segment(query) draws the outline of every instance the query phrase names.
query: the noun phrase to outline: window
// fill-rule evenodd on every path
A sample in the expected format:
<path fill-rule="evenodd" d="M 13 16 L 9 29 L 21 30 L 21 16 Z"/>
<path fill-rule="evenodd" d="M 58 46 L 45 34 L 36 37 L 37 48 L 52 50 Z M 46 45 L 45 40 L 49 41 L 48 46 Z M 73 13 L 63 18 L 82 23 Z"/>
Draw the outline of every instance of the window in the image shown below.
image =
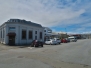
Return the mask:
<path fill-rule="evenodd" d="M 4 34 L 5 34 L 3 29 L 3 37 L 4 39 Z"/>
<path fill-rule="evenodd" d="M 37 34 L 37 31 L 35 31 L 35 34 Z"/>
<path fill-rule="evenodd" d="M 35 36 L 35 40 L 37 40 L 37 36 Z"/>
<path fill-rule="evenodd" d="M 46 30 L 43 31 L 46 32 Z"/>
<path fill-rule="evenodd" d="M 52 33 L 52 31 L 48 30 L 48 33 Z"/>
<path fill-rule="evenodd" d="M 32 39 L 33 38 L 33 34 L 32 33 L 34 32 L 30 31 L 29 32 L 29 39 Z"/>
<path fill-rule="evenodd" d="M 1 39 L 2 37 L 2 30 L 1 32 Z"/>
<path fill-rule="evenodd" d="M 14 22 L 14 20 L 10 20 L 10 22 Z"/>
<path fill-rule="evenodd" d="M 45 40 L 48 41 L 52 41 L 49 39 Z"/>
<path fill-rule="evenodd" d="M 26 39 L 26 30 L 22 30 L 22 39 Z"/>
<path fill-rule="evenodd" d="M 59 40 L 61 39 L 56 39 Z"/>
<path fill-rule="evenodd" d="M 13 21 L 16 22 L 16 20 Z"/>
<path fill-rule="evenodd" d="M 15 27 L 9 27 L 9 30 L 15 30 Z"/>
<path fill-rule="evenodd" d="M 40 39 L 42 39 L 42 32 L 40 32 Z"/>

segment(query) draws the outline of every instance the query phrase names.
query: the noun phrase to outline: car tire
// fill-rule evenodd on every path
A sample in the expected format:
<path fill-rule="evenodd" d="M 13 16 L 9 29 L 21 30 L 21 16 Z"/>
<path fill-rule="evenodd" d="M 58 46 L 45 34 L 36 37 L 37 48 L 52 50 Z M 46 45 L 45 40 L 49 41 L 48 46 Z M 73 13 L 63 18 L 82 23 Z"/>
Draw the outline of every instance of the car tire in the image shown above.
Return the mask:
<path fill-rule="evenodd" d="M 35 44 L 34 47 L 37 47 Z"/>
<path fill-rule="evenodd" d="M 34 47 L 34 44 L 32 42 L 31 47 Z"/>
<path fill-rule="evenodd" d="M 35 46 L 30 46 L 33 47 Z"/>
<path fill-rule="evenodd" d="M 32 44 L 31 47 L 34 47 Z"/>
<path fill-rule="evenodd" d="M 34 47 L 33 43 L 32 45 L 31 43 L 31 47 Z"/>
<path fill-rule="evenodd" d="M 33 46 L 36 47 L 36 45 Z"/>
<path fill-rule="evenodd" d="M 52 45 L 51 42 L 50 45 Z"/>
<path fill-rule="evenodd" d="M 43 47 L 43 46 L 44 45 L 40 46 Z"/>

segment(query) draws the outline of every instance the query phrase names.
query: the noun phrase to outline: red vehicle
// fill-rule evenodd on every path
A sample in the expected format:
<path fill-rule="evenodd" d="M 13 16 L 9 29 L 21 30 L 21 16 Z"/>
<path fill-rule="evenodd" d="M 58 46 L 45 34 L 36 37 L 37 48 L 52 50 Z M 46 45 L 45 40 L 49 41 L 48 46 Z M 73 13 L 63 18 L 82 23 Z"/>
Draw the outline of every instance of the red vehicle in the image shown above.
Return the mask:
<path fill-rule="evenodd" d="M 63 43 L 67 43 L 67 40 L 66 39 L 62 39 L 61 42 Z"/>

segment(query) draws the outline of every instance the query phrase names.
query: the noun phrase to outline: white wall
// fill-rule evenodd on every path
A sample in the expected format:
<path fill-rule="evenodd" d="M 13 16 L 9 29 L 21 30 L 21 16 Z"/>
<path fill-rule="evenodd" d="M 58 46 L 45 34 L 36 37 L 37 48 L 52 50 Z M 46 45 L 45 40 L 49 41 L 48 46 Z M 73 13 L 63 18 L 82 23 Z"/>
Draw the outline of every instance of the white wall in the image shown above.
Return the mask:
<path fill-rule="evenodd" d="M 52 32 L 53 31 L 46 28 L 43 30 L 46 30 L 46 32 L 43 33 L 47 34 L 51 34 Z M 52 31 L 50 33 L 48 31 Z"/>
<path fill-rule="evenodd" d="M 5 26 L 6 25 L 0 27 L 0 42 L 3 44 L 5 44 Z M 1 30 L 2 32 L 2 39 L 1 36 Z"/>
<path fill-rule="evenodd" d="M 29 25 L 22 25 L 22 24 L 5 24 L 2 28 L 0 28 L 0 31 L 1 31 L 1 29 L 2 29 L 2 31 L 3 31 L 3 28 L 5 30 L 5 36 L 4 36 L 4 39 L 2 39 L 0 38 L 1 43 L 8 44 L 9 43 L 9 39 L 7 35 L 9 32 L 15 32 L 16 33 L 16 36 L 15 36 L 15 44 L 19 45 L 19 44 L 30 44 L 32 41 L 35 40 L 35 35 L 37 36 L 38 40 L 40 40 L 40 37 L 39 37 L 40 35 L 39 35 L 40 31 L 42 32 L 43 36 L 42 39 L 44 41 L 44 29 L 43 28 L 33 27 L 33 26 L 29 26 Z M 22 29 L 25 29 L 27 32 L 26 34 L 27 34 L 27 38 L 25 40 L 22 40 Z M 30 39 L 28 38 L 28 32 L 29 32 L 29 30 L 32 30 L 33 31 L 33 39 Z M 16 29 L 12 31 L 9 30 L 9 27 L 15 27 Z M 37 31 L 37 34 L 35 34 L 35 31 Z M 2 34 L 2 37 L 3 37 L 3 34 Z M 3 32 L 2 32 L 3 33 Z"/>

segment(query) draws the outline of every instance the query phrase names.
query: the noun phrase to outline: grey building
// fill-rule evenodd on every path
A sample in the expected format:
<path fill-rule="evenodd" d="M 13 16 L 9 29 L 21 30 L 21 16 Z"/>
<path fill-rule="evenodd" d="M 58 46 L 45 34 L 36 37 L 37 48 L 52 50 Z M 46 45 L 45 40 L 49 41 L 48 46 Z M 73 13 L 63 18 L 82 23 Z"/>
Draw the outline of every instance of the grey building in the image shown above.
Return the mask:
<path fill-rule="evenodd" d="M 17 45 L 24 44 L 30 44 L 33 40 L 37 39 L 35 40 L 40 40 L 44 41 L 44 29 L 40 24 L 34 23 L 30 21 L 23 20 L 17 19 L 11 19 L 1 25 L 0 28 L 0 42 L 4 44 L 13 44 Z"/>

